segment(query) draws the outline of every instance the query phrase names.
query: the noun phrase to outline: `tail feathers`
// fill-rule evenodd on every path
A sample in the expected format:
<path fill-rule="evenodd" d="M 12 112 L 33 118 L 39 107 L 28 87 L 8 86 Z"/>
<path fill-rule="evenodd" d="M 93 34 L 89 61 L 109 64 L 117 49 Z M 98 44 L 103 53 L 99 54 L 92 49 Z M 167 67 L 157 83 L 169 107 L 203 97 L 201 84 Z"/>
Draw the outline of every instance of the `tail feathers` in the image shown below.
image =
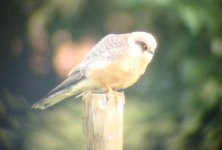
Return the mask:
<path fill-rule="evenodd" d="M 47 108 L 58 103 L 59 102 L 66 99 L 67 98 L 72 96 L 80 92 L 78 91 L 73 91 L 72 88 L 68 88 L 70 89 L 65 89 L 61 91 L 49 96 L 50 97 L 47 97 L 32 105 L 32 108 L 46 109 Z"/>
<path fill-rule="evenodd" d="M 85 76 L 82 76 L 80 71 L 77 70 L 71 74 L 70 75 L 68 78 L 55 88 L 51 91 L 44 97 L 38 102 L 32 105 L 32 108 L 36 108 L 45 109 L 65 99 L 69 97 L 77 94 L 81 92 L 86 89 L 89 85 L 88 86 L 88 81 Z"/>

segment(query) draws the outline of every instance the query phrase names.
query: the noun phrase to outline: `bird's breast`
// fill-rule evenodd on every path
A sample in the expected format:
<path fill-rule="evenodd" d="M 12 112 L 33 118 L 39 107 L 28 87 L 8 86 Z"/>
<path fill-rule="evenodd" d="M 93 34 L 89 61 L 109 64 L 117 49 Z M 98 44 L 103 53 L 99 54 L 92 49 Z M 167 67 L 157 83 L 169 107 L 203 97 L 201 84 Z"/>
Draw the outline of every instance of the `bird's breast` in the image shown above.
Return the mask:
<path fill-rule="evenodd" d="M 108 87 L 112 88 L 123 89 L 128 87 L 134 84 L 145 71 L 146 68 L 149 62 L 149 61 L 147 58 L 143 57 L 126 57 L 126 58 L 116 61 L 112 63 L 106 67 L 101 69 L 91 69 L 88 73 L 88 77 L 89 77 L 97 83 L 99 87 Z"/>

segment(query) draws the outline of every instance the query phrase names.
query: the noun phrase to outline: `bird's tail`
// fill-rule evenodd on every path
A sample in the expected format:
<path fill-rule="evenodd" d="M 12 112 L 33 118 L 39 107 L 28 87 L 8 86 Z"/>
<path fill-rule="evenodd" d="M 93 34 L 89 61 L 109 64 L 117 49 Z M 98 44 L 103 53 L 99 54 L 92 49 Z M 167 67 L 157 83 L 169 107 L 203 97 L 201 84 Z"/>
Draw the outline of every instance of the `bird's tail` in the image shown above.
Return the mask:
<path fill-rule="evenodd" d="M 55 89 L 48 93 L 48 95 L 40 100 L 40 101 L 32 105 L 32 108 L 46 109 L 47 108 L 58 103 L 59 102 L 67 98 L 77 94 L 86 90 L 89 89 L 89 81 L 87 79 L 83 79 L 78 82 L 79 83 L 73 84 L 67 84 L 67 81 L 64 82 L 57 87 Z"/>
<path fill-rule="evenodd" d="M 32 109 L 33 108 L 45 109 L 56 104 L 61 101 L 78 93 L 80 92 L 78 91 L 72 91 L 72 89 L 65 89 L 61 91 L 48 97 L 42 99 L 38 102 L 32 105 Z"/>

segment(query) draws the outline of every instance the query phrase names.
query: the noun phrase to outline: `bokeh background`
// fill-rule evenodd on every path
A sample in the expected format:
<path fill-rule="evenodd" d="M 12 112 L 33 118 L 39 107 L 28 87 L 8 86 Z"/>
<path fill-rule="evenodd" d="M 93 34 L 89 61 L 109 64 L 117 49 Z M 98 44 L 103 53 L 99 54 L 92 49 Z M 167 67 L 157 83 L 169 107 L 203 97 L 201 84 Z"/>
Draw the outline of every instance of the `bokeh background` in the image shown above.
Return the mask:
<path fill-rule="evenodd" d="M 152 33 L 158 41 L 158 47 L 155 55 L 146 73 L 137 84 L 125 91 L 126 99 L 124 119 L 124 150 L 222 150 L 222 1 L 218 0 L 120 0 L 37 0 L 33 1 L 23 0 L 9 0 L 0 2 L 0 81 L 0 150 L 60 150 L 83 149 L 84 142 L 82 131 L 82 105 L 81 100 L 68 100 L 53 107 L 45 110 L 34 110 L 29 107 L 65 78 L 69 70 L 80 61 L 85 54 L 99 39 L 110 33 L 122 33 L 136 31 L 144 31 Z"/>

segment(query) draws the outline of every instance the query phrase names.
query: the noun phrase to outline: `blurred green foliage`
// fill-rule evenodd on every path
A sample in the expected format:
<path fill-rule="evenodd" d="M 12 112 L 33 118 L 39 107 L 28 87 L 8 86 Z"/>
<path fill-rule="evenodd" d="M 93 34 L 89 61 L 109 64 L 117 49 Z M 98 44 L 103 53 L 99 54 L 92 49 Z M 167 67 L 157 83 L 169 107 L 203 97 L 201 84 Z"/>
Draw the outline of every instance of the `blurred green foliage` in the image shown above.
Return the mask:
<path fill-rule="evenodd" d="M 65 0 L 61 1 L 47 0 L 28 1 L 22 0 L 20 1 L 5 1 L 1 6 L 1 32 L 0 79 L 1 83 L 0 108 L 0 149 L 34 149 L 83 149 L 83 145 L 81 113 L 81 103 L 76 101 L 67 101 L 47 110 L 31 110 L 29 106 L 55 85 L 56 76 L 53 70 L 52 63 L 56 47 L 58 45 L 55 34 L 59 31 L 70 33 L 73 41 L 77 41 L 85 37 L 92 37 L 97 40 L 109 33 L 121 33 L 142 30 L 153 33 L 158 41 L 158 48 L 148 70 L 138 83 L 126 91 L 126 98 L 124 128 L 124 149 L 129 150 L 141 149 L 164 150 L 222 150 L 222 46 L 222 2 L 218 0 L 186 0 L 115 0 L 111 1 L 87 0 Z M 35 59 L 35 63 L 30 63 Z"/>

